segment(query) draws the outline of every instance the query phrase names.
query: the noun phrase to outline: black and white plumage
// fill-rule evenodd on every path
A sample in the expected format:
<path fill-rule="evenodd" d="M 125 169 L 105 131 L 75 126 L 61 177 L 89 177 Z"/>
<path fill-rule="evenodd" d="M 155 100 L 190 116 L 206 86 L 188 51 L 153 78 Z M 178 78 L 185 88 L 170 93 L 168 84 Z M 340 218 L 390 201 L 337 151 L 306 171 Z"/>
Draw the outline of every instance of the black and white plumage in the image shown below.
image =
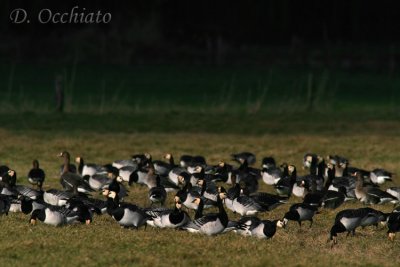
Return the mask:
<path fill-rule="evenodd" d="M 263 164 L 263 168 L 261 173 L 264 184 L 265 183 L 268 185 L 274 185 L 278 183 L 281 178 L 288 176 L 287 168 L 284 167 L 286 167 L 284 164 L 280 166 L 283 168 L 283 171 L 279 168 L 274 165 L 270 164 Z"/>
<path fill-rule="evenodd" d="M 43 193 L 43 201 L 47 203 L 54 206 L 65 206 L 68 200 L 74 196 L 75 195 L 71 192 L 67 191 L 63 191 L 55 189 L 49 189 Z"/>
<path fill-rule="evenodd" d="M 228 217 L 222 203 L 222 199 L 226 198 L 226 193 L 222 193 L 218 195 L 217 204 L 219 211 L 220 212 L 216 213 L 206 214 L 190 222 L 181 229 L 186 230 L 190 232 L 199 233 L 205 234 L 210 236 L 222 233 L 228 225 Z"/>
<path fill-rule="evenodd" d="M 282 221 L 285 228 L 289 220 L 297 221 L 300 227 L 302 226 L 301 222 L 304 221 L 310 221 L 310 227 L 312 226 L 313 222 L 313 217 L 316 213 L 317 212 L 317 208 L 308 204 L 304 203 L 298 203 L 292 205 L 289 210 L 284 216 Z"/>
<path fill-rule="evenodd" d="M 107 213 L 118 222 L 119 225 L 125 228 L 134 228 L 138 229 L 138 228 L 147 224 L 147 220 L 152 218 L 141 208 L 136 205 L 128 203 L 120 203 L 117 193 L 113 191 L 109 191 L 107 201 Z"/>
<path fill-rule="evenodd" d="M 44 170 L 39 167 L 39 161 L 35 159 L 32 164 L 33 166 L 33 167 L 29 172 L 27 178 L 28 176 L 28 181 L 33 185 L 38 186 L 39 189 L 41 189 L 44 181 L 45 181 L 45 174 Z"/>
<path fill-rule="evenodd" d="M 378 184 L 379 185 L 383 184 L 387 181 L 392 181 L 392 173 L 383 169 L 375 169 L 370 172 L 370 179 L 374 184 Z"/>
<path fill-rule="evenodd" d="M 37 209 L 32 212 L 30 219 L 30 224 L 35 225 L 37 221 L 37 220 L 41 221 L 46 224 L 54 226 L 60 226 L 64 225 L 69 224 L 75 221 L 79 218 L 79 215 L 74 211 L 64 207 L 49 206 L 42 209 Z"/>
<path fill-rule="evenodd" d="M 190 217 L 189 216 L 186 212 L 182 210 L 182 203 L 178 202 L 176 202 L 174 208 L 175 209 L 158 209 L 146 211 L 147 214 L 151 216 L 151 220 L 148 220 L 148 224 L 151 221 L 153 226 L 161 228 L 177 228 L 181 227 L 185 225 L 190 221 Z"/>
<path fill-rule="evenodd" d="M 82 177 L 87 175 L 88 176 L 92 176 L 99 173 L 106 174 L 107 172 L 107 168 L 101 165 L 96 164 L 92 163 L 86 163 L 85 165 L 84 159 L 81 157 L 76 157 L 75 161 L 78 165 L 78 174 L 82 176 Z"/>
<path fill-rule="evenodd" d="M 161 184 L 160 180 L 160 176 L 157 176 L 156 179 L 157 180 L 156 185 L 155 187 L 150 188 L 148 193 L 148 197 L 151 203 L 151 207 L 154 203 L 160 203 L 163 207 L 167 196 L 167 193 L 165 189 Z"/>

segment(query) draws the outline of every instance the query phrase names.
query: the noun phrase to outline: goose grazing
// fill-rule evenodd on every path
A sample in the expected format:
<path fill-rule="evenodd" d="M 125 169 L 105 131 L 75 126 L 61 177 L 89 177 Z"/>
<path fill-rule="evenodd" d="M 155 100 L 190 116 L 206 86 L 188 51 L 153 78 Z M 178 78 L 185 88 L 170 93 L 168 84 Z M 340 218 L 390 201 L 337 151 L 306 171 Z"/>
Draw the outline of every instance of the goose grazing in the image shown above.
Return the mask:
<path fill-rule="evenodd" d="M 289 210 L 284 216 L 284 217 L 280 222 L 285 228 L 289 220 L 297 221 L 300 227 L 302 226 L 301 222 L 304 221 L 310 221 L 310 227 L 312 227 L 313 221 L 313 217 L 317 212 L 317 208 L 308 204 L 304 203 L 298 203 L 292 205 Z"/>
<path fill-rule="evenodd" d="M 162 228 L 178 228 L 183 226 L 187 224 L 190 220 L 190 218 L 188 214 L 182 210 L 182 203 L 178 201 L 178 202 L 175 203 L 175 206 L 173 210 L 169 209 L 166 209 L 160 212 L 152 212 L 148 213 L 152 218 L 154 222 L 155 226 Z"/>
<path fill-rule="evenodd" d="M 392 181 L 392 176 L 393 174 L 383 169 L 374 169 L 374 170 L 370 172 L 370 179 L 372 183 L 380 185 L 386 182 L 387 181 Z"/>
<path fill-rule="evenodd" d="M 37 222 L 37 220 L 41 221 L 46 224 L 54 226 L 60 226 L 64 225 L 69 224 L 77 220 L 79 216 L 76 212 L 63 207 L 59 207 L 49 206 L 48 207 L 41 209 L 37 209 L 32 212 L 31 216 L 29 221 L 31 225 L 35 225 Z"/>
<path fill-rule="evenodd" d="M 60 169 L 60 173 L 62 174 L 66 171 L 72 173 L 77 173 L 77 169 L 75 165 L 70 163 L 70 155 L 68 151 L 62 151 L 58 156 L 65 159 L 63 165 L 61 165 Z M 68 162 L 67 164 L 65 163 Z"/>
<path fill-rule="evenodd" d="M 356 172 L 356 183 L 355 194 L 357 199 L 361 202 L 365 204 L 382 204 L 390 202 L 390 203 L 395 204 L 399 203 L 399 200 L 390 194 L 375 187 L 364 187 L 364 179 L 362 176 L 361 172 Z"/>
<path fill-rule="evenodd" d="M 240 152 L 242 153 L 233 154 L 231 155 L 233 160 L 241 164 L 244 162 L 245 162 L 249 165 L 251 165 L 255 164 L 256 160 L 256 156 L 252 153 L 248 152 Z"/>
<path fill-rule="evenodd" d="M 135 205 L 127 203 L 120 203 L 119 198 L 117 193 L 113 191 L 108 191 L 107 202 L 107 212 L 110 216 L 116 220 L 121 227 L 128 228 L 133 228 L 137 229 L 142 226 L 146 226 L 147 222 L 151 217 L 141 208 Z"/>
<path fill-rule="evenodd" d="M 35 159 L 32 164 L 33 164 L 33 168 L 29 171 L 28 176 L 28 180 L 32 185 L 36 186 L 41 190 L 42 190 L 42 186 L 45 179 L 45 173 L 39 166 L 39 161 Z"/>
<path fill-rule="evenodd" d="M 386 224 L 387 218 L 390 215 L 368 207 L 365 208 L 360 208 L 360 210 L 362 210 L 368 215 L 361 220 L 360 225 L 363 228 L 373 225 L 376 227 L 378 227 L 379 222 L 380 223 L 384 225 Z"/>
<path fill-rule="evenodd" d="M 364 218 L 368 216 L 369 211 L 365 209 L 346 209 L 337 213 L 334 223 L 330 231 L 330 235 L 328 241 L 332 241 L 331 248 L 337 244 L 337 234 L 342 233 L 347 231 L 347 237 L 351 232 L 354 237 L 355 233 L 355 229 L 360 226 Z"/>
<path fill-rule="evenodd" d="M 85 180 L 79 175 L 73 172 L 72 173 L 68 167 L 69 165 L 70 167 L 70 154 L 65 151 L 59 154 L 59 156 L 63 158 L 64 162 L 63 167 L 64 165 L 64 168 L 60 178 L 60 182 L 64 189 L 65 190 L 69 190 L 73 192 L 75 194 L 79 193 L 77 192 L 88 193 L 93 192 L 93 190 Z"/>
<path fill-rule="evenodd" d="M 217 204 L 219 211 L 218 213 L 207 214 L 190 222 L 182 228 L 190 232 L 197 232 L 211 236 L 211 235 L 215 235 L 223 232 L 228 224 L 228 217 L 221 201 L 226 198 L 226 193 L 225 192 L 218 194 L 217 200 Z"/>
<path fill-rule="evenodd" d="M 164 187 L 161 185 L 160 180 L 160 176 L 157 175 L 156 180 L 156 186 L 149 189 L 148 196 L 149 199 L 151 203 L 151 207 L 154 203 L 160 203 L 163 207 L 167 196 L 167 193 Z"/>
<path fill-rule="evenodd" d="M 96 174 L 101 173 L 105 174 L 107 173 L 107 169 L 103 166 L 92 163 L 88 163 L 86 164 L 84 163 L 84 159 L 81 157 L 76 157 L 75 161 L 78 165 L 78 174 L 82 176 L 82 177 L 87 175 L 88 176 L 92 176 Z"/>
<path fill-rule="evenodd" d="M 396 234 L 396 232 L 400 232 L 400 208 L 397 208 L 389 215 L 387 223 L 388 229 L 387 233 L 388 235 L 388 239 L 392 241 L 394 241 Z"/>

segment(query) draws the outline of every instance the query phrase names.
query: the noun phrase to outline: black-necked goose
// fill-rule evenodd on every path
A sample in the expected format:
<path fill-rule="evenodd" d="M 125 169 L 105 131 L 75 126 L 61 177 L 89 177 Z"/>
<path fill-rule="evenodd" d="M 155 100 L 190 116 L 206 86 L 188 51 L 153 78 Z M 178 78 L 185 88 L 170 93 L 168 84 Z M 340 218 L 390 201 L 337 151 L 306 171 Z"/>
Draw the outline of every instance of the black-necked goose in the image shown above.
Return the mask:
<path fill-rule="evenodd" d="M 282 222 L 278 220 L 271 221 L 269 220 L 262 220 L 258 225 L 251 230 L 251 235 L 260 239 L 268 239 L 272 238 L 275 234 L 277 229 L 277 225 L 279 227 L 283 227 Z"/>
<path fill-rule="evenodd" d="M 167 210 L 160 213 L 155 216 L 157 217 L 153 217 L 153 220 L 157 220 L 156 226 L 160 227 L 161 228 L 177 228 L 181 227 L 185 225 L 190 221 L 190 217 L 189 216 L 186 212 L 182 210 L 182 203 L 178 201 L 178 202 L 175 203 L 175 206 L 173 210 Z"/>
<path fill-rule="evenodd" d="M 12 188 L 15 186 L 17 177 L 16 171 L 14 170 L 9 169 L 5 174 L 4 172 L 0 178 L 0 186 L 5 187 Z"/>
<path fill-rule="evenodd" d="M 160 161 L 153 161 L 153 163 L 155 170 L 156 174 L 163 176 L 167 176 L 172 169 L 178 166 L 176 165 L 175 165 L 173 157 L 171 154 L 167 153 L 168 154 L 164 155 L 164 159 L 168 160 L 168 162 Z"/>
<path fill-rule="evenodd" d="M 113 191 L 109 191 L 107 201 L 107 210 L 108 214 L 116 220 L 122 227 L 127 228 L 135 228 L 137 229 L 142 226 L 146 226 L 147 221 L 150 217 L 143 209 L 135 205 L 127 203 L 120 203 L 117 193 Z"/>
<path fill-rule="evenodd" d="M 375 184 L 381 185 L 387 181 L 391 181 L 392 179 L 392 173 L 387 171 L 383 169 L 375 169 L 370 172 L 370 180 Z"/>
<path fill-rule="evenodd" d="M 57 156 L 64 158 L 64 163 L 60 168 L 60 172 L 61 174 L 66 171 L 70 172 L 71 173 L 77 173 L 77 169 L 75 165 L 70 163 L 70 155 L 68 151 L 63 151 Z M 65 163 L 67 162 L 68 162 L 66 166 Z"/>
<path fill-rule="evenodd" d="M 25 214 L 31 214 L 34 210 L 43 209 L 47 206 L 50 205 L 41 200 L 33 200 L 27 197 L 22 196 L 21 198 L 20 196 L 21 206 L 21 211 Z"/>
<path fill-rule="evenodd" d="M 289 166 L 287 165 L 283 168 L 287 170 L 288 175 L 284 177 L 281 178 L 274 186 L 278 194 L 279 195 L 284 196 L 288 196 L 290 197 L 292 193 L 293 187 L 296 182 L 296 173 L 292 172 L 294 171 L 293 165 L 292 164 L 290 175 L 289 172 Z"/>
<path fill-rule="evenodd" d="M 138 183 L 139 178 L 138 175 L 138 166 L 125 166 L 121 168 L 120 167 L 118 174 L 118 176 L 120 176 L 124 182 L 128 182 L 129 187 L 130 186 L 134 183 Z"/>
<path fill-rule="evenodd" d="M 197 210 L 198 206 L 197 204 L 194 204 L 193 200 L 196 198 L 201 197 L 200 192 L 192 189 L 192 186 L 190 182 L 186 182 L 188 183 L 185 183 L 184 187 L 177 192 L 175 196 L 175 202 L 181 202 L 186 208 L 190 209 Z"/>
<path fill-rule="evenodd" d="M 107 168 L 103 166 L 97 164 L 91 163 L 86 163 L 85 165 L 84 159 L 81 157 L 76 157 L 75 161 L 78 165 L 78 174 L 80 174 L 82 176 L 87 176 L 85 175 L 92 176 L 99 173 L 106 174 L 107 172 Z"/>
<path fill-rule="evenodd" d="M 218 213 L 207 214 L 195 220 L 190 222 L 182 228 L 191 232 L 197 232 L 211 236 L 211 235 L 215 235 L 223 232 L 226 227 L 227 227 L 228 223 L 228 217 L 222 203 L 222 199 L 226 198 L 226 193 L 222 193 L 218 195 L 217 204 L 219 211 Z"/>
<path fill-rule="evenodd" d="M 330 231 L 329 241 L 330 239 L 332 242 L 331 248 L 332 247 L 337 244 L 337 234 L 339 233 L 348 232 L 347 236 L 351 233 L 352 233 L 354 237 L 355 231 L 355 229 L 360 226 L 362 220 L 367 216 L 368 216 L 368 211 L 361 209 L 348 209 L 340 211 L 337 215 L 336 215 L 334 223 Z"/>
<path fill-rule="evenodd" d="M 38 220 L 43 222 L 43 223 L 55 226 L 60 226 L 71 223 L 77 220 L 79 216 L 78 215 L 75 211 L 70 210 L 66 208 L 60 207 L 49 206 L 42 209 L 37 209 L 32 212 L 30 219 L 30 224 L 35 225 L 37 221 Z"/>
<path fill-rule="evenodd" d="M 289 220 L 297 221 L 300 227 L 301 227 L 301 222 L 304 221 L 310 221 L 310 227 L 312 226 L 313 222 L 313 217 L 316 213 L 317 212 L 317 208 L 308 204 L 304 203 L 298 203 L 292 205 L 289 210 L 284 216 L 283 220 L 281 221 L 283 226 L 286 227 L 287 224 Z"/>
<path fill-rule="evenodd" d="M 29 171 L 28 176 L 28 180 L 31 184 L 37 186 L 41 191 L 43 183 L 45 179 L 45 172 L 39 167 L 39 163 L 38 160 L 34 159 L 32 165 L 33 163 L 33 168 Z"/>
<path fill-rule="evenodd" d="M 363 178 L 361 173 L 360 172 L 356 172 L 356 179 L 357 179 L 356 183 L 355 194 L 357 199 L 361 202 L 365 204 L 382 204 L 390 202 L 390 203 L 395 204 L 399 203 L 399 200 L 390 194 L 375 187 L 364 187 L 364 178 Z"/>
<path fill-rule="evenodd" d="M 151 207 L 154 203 L 160 203 L 162 207 L 163 206 L 167 196 L 167 193 L 164 187 L 161 185 L 160 180 L 160 176 L 157 175 L 156 180 L 156 186 L 153 187 L 149 189 L 148 196 L 149 199 L 151 203 Z"/>
<path fill-rule="evenodd" d="M 233 154 L 231 155 L 233 160 L 241 164 L 244 162 L 245 162 L 249 165 L 251 165 L 255 164 L 256 160 L 256 156 L 253 153 L 249 152 L 240 152 L 242 153 Z"/>
<path fill-rule="evenodd" d="M 275 166 L 268 165 L 268 167 L 263 167 L 261 174 L 262 176 L 263 181 L 268 185 L 274 185 L 278 183 L 281 178 L 288 176 L 287 168 L 285 168 L 285 165 L 281 165 L 282 168 L 283 166 L 283 171 L 279 168 Z"/>
<path fill-rule="evenodd" d="M 396 233 L 396 232 L 400 232 L 400 209 L 398 208 L 397 208 L 389 215 L 387 223 L 388 228 L 387 235 L 388 233 L 388 238 L 389 240 L 394 241 Z"/>

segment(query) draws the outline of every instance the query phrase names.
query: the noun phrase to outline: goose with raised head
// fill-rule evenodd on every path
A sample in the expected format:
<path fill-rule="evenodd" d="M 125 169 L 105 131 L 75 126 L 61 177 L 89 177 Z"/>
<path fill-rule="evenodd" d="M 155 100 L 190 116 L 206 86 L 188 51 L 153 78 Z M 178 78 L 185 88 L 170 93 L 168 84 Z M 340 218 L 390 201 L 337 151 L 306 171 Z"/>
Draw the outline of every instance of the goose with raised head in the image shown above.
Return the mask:
<path fill-rule="evenodd" d="M 29 183 L 30 183 L 35 186 L 36 186 L 41 190 L 42 190 L 42 186 L 45 179 L 45 174 L 44 170 L 39 167 L 39 161 L 35 159 L 32 163 L 33 167 L 29 172 L 27 176 L 28 178 Z"/>
<path fill-rule="evenodd" d="M 215 235 L 223 232 L 226 227 L 227 227 L 228 223 L 228 217 L 221 201 L 226 198 L 226 193 L 219 193 L 217 200 L 217 204 L 219 212 L 215 213 L 207 214 L 190 222 L 182 228 L 191 232 L 197 232 L 211 236 L 211 235 Z"/>

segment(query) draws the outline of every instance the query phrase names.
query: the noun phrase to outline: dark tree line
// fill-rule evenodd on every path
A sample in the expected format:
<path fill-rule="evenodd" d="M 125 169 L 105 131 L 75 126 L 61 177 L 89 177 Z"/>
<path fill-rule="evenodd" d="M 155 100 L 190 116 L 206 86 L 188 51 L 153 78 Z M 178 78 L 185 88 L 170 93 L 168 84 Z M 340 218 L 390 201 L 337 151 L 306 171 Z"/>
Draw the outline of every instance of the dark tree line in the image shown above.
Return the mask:
<path fill-rule="evenodd" d="M 232 1 L 204 0 L 200 1 L 184 0 L 90 1 L 39 1 L 5 0 L 0 2 L 0 55 L 2 59 L 19 60 L 40 60 L 45 61 L 62 60 L 69 61 L 73 60 L 112 63 L 127 63 L 185 61 L 206 61 L 219 62 L 226 52 L 235 55 L 249 47 L 269 47 L 313 45 L 317 46 L 336 45 L 355 45 L 362 44 L 396 46 L 400 39 L 400 11 L 396 7 L 396 1 L 330 1 L 260 0 Z M 29 14 L 36 14 L 45 7 L 55 12 L 68 12 L 76 5 L 87 12 L 100 10 L 112 14 L 112 21 L 108 24 L 41 24 L 37 21 L 27 24 L 12 24 L 9 18 L 10 12 L 15 8 L 25 8 Z"/>

